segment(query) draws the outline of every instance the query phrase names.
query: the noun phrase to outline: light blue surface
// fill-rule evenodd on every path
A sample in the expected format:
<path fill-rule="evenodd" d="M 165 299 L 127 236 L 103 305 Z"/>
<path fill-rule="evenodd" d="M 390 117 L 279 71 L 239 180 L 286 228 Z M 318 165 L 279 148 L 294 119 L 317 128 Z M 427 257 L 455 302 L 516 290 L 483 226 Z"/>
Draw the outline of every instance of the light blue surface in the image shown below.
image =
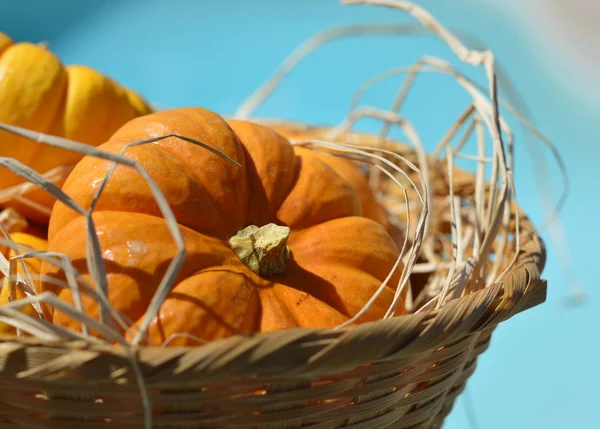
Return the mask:
<path fill-rule="evenodd" d="M 565 88 L 554 83 L 524 33 L 497 10 L 484 10 L 474 1 L 447 2 L 423 2 L 444 24 L 476 35 L 493 49 L 526 100 L 538 126 L 557 144 L 571 173 L 572 193 L 561 216 L 569 241 L 560 245 L 572 248 L 573 270 L 589 294 L 590 302 L 582 307 L 565 311 L 559 303 L 568 295 L 567 277 L 559 267 L 557 253 L 547 239 L 549 255 L 544 277 L 549 281 L 548 303 L 510 320 L 497 330 L 490 350 L 480 359 L 478 369 L 467 386 L 481 429 L 561 429 L 598 427 L 600 373 L 599 314 L 597 283 L 600 276 L 597 218 L 600 208 L 598 197 L 600 147 L 596 129 L 600 104 L 584 106 Z M 336 25 L 363 22 L 398 22 L 407 18 L 389 10 L 361 7 L 342 7 L 332 0 L 227 1 L 141 0 L 98 1 L 0 0 L 0 28 L 18 40 L 47 41 L 64 62 L 88 64 L 143 93 L 150 100 L 172 106 L 200 105 L 229 115 L 274 69 L 289 52 L 317 30 Z M 280 91 L 256 113 L 312 122 L 335 123 L 345 116 L 352 92 L 365 79 L 382 70 L 414 62 L 422 54 L 439 55 L 448 59 L 454 58 L 443 45 L 431 38 L 372 37 L 332 43 L 314 55 L 293 73 Z M 410 98 L 406 113 L 414 122 L 428 148 L 433 147 L 460 108 L 465 108 L 467 99 L 444 77 L 426 77 L 419 82 L 420 98 Z M 517 153 L 517 184 L 520 203 L 539 226 L 542 220 L 531 164 L 521 138 Z M 462 397 L 444 426 L 448 429 L 469 428 Z M 394 86 L 384 85 L 367 99 L 371 105 L 386 107 L 390 102 Z M 555 165 L 550 163 L 552 175 L 558 175 Z"/>

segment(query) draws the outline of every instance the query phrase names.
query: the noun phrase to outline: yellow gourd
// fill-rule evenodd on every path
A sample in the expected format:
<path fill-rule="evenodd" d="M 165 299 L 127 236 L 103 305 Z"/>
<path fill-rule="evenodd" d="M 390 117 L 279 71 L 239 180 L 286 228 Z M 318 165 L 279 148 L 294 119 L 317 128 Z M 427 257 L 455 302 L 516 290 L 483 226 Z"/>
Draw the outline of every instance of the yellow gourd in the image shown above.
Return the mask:
<path fill-rule="evenodd" d="M 9 37 L 0 32 L 0 122 L 71 139 L 92 145 L 98 145 L 104 142 L 121 126 L 136 117 L 150 113 L 151 109 L 142 97 L 99 72 L 86 66 L 76 65 L 63 66 L 58 58 L 44 46 L 28 43 L 13 43 Z M 81 159 L 82 155 L 35 142 L 0 131 L 0 156 L 13 158 L 43 174 L 59 166 L 71 166 Z M 0 207 L 12 206 L 29 219 L 41 225 L 47 225 L 50 210 L 55 200 L 38 188 L 26 192 L 22 197 L 34 202 L 47 210 L 35 209 L 17 200 L 0 200 Z M 1 167 L 0 172 L 0 191 L 23 183 L 22 178 Z M 57 185 L 61 187 L 62 181 L 58 180 Z"/>

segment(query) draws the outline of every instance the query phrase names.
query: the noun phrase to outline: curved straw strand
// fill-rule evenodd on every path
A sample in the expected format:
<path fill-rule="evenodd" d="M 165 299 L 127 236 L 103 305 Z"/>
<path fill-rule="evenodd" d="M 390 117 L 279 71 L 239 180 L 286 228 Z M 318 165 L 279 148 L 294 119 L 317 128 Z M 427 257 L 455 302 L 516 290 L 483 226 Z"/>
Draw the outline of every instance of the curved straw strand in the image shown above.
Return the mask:
<path fill-rule="evenodd" d="M 422 26 L 414 24 L 394 24 L 390 25 L 374 24 L 361 24 L 359 25 L 352 25 L 329 29 L 311 37 L 292 52 L 280 65 L 269 79 L 242 103 L 233 116 L 237 119 L 248 119 L 256 109 L 270 97 L 288 75 L 307 57 L 317 49 L 330 41 L 356 36 L 372 35 L 417 34 L 429 34 Z"/>

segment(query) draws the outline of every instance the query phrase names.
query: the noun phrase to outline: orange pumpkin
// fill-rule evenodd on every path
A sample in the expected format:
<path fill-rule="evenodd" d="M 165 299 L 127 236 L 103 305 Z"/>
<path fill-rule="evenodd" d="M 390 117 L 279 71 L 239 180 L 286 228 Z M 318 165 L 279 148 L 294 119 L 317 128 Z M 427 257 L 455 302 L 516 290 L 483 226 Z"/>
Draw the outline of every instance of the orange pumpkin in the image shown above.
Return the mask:
<path fill-rule="evenodd" d="M 138 161 L 156 181 L 170 203 L 184 236 L 187 256 L 175 284 L 148 331 L 150 340 L 157 345 L 179 332 L 188 335 L 171 341 L 169 345 L 197 344 L 190 336 L 211 340 L 239 333 L 262 332 L 298 327 L 329 328 L 349 320 L 366 304 L 393 268 L 400 251 L 381 224 L 362 216 L 361 198 L 348 182 L 310 149 L 292 146 L 288 140 L 266 127 L 243 121 L 226 121 L 216 114 L 202 108 L 182 108 L 153 114 L 132 120 L 121 129 L 101 149 L 117 153 L 129 142 L 171 133 L 183 135 L 206 143 L 239 163 L 239 168 L 200 147 L 172 137 L 153 144 L 128 148 L 127 156 Z M 117 167 L 97 205 L 94 220 L 108 275 L 109 302 L 134 322 L 140 320 L 177 249 L 144 179 L 131 168 Z M 91 282 L 85 263 L 85 218 L 58 202 L 52 213 L 49 230 L 50 249 L 68 254 L 85 279 Z M 66 181 L 63 189 L 84 207 L 88 206 L 111 163 L 88 157 L 80 161 Z M 392 304 L 401 269 L 400 265 L 378 298 L 358 321 L 363 322 L 381 318 Z M 78 322 L 57 311 L 52 316 L 56 324 L 80 330 Z M 98 307 L 93 299 L 85 297 L 84 306 L 88 315 L 98 317 Z M 60 299 L 73 304 L 71 290 L 57 290 L 44 283 L 45 288 L 56 291 Z M 42 275 L 61 276 L 54 267 L 43 265 Z M 400 305 L 397 314 L 405 312 Z"/>
<path fill-rule="evenodd" d="M 20 249 L 20 253 L 24 253 L 26 250 L 47 250 L 48 243 L 37 228 L 28 226 L 25 220 L 15 211 L 10 208 L 0 212 L 0 222 L 5 230 L 9 233 L 11 239 L 16 243 L 23 245 L 28 247 Z M 11 298 L 11 293 L 10 286 L 6 278 L 0 272 L 0 306 L 14 300 L 25 298 L 26 296 L 20 287 L 15 287 Z M 35 276 L 40 275 L 41 265 L 41 260 L 36 258 L 26 258 L 23 261 L 30 275 Z M 0 252 L 5 258 L 10 259 L 18 254 L 12 248 L 0 245 Z M 13 326 L 0 322 L 0 334 L 15 334 L 16 330 Z M 32 305 L 27 305 L 20 310 L 26 314 L 33 317 L 37 317 L 37 313 Z M 17 264 L 17 273 L 24 276 L 24 271 L 21 264 Z M 32 278 L 36 283 L 36 277 Z"/>
<path fill-rule="evenodd" d="M 92 145 L 104 143 L 121 125 L 136 117 L 150 112 L 150 108 L 139 95 L 115 82 L 106 76 L 88 67 L 76 65 L 63 66 L 58 58 L 43 46 L 27 43 L 13 43 L 9 37 L 0 32 L 0 122 L 18 126 L 36 131 L 68 138 Z M 62 166 L 71 166 L 82 158 L 81 154 L 52 147 L 0 131 L 0 157 L 11 157 L 27 165 L 41 174 Z M 44 226 L 47 225 L 54 199 L 39 188 L 35 187 L 19 195 L 15 194 L 8 200 L 0 201 L 0 207 L 14 207 L 29 219 Z M 23 179 L 4 168 L 0 168 L 0 189 L 9 189 L 24 183 Z M 34 208 L 18 200 L 18 196 L 25 198 L 42 208 Z M 66 174 L 56 177 L 56 185 L 61 186 Z"/>
<path fill-rule="evenodd" d="M 401 243 L 404 238 L 403 232 L 395 225 L 391 222 L 389 217 L 383 207 L 377 200 L 370 186 L 366 177 L 360 172 L 355 163 L 346 159 L 316 151 L 315 153 L 321 160 L 325 162 L 350 184 L 352 185 L 357 192 L 361 201 L 363 209 L 363 216 L 367 217 L 376 221 L 385 227 L 397 243 Z M 291 140 L 305 141 L 313 139 L 320 140 L 326 140 L 327 132 L 331 130 L 330 128 L 318 127 L 311 127 L 300 124 L 285 122 L 269 122 L 265 124 L 285 137 Z M 376 140 L 373 136 L 363 135 L 359 136 L 355 135 L 352 143 L 361 144 L 368 146 L 375 147 Z M 346 135 L 343 139 L 339 139 L 335 142 L 346 142 Z"/>

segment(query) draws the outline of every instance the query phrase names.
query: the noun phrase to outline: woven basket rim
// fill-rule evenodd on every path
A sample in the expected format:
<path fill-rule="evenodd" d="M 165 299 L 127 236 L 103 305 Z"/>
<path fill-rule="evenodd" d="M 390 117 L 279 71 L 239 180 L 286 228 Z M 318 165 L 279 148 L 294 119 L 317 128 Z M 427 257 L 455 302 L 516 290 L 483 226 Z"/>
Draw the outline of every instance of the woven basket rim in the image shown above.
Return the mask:
<path fill-rule="evenodd" d="M 145 374 L 151 376 L 148 382 L 166 378 L 171 382 L 180 381 L 194 374 L 195 381 L 210 382 L 248 376 L 307 377 L 314 378 L 348 371 L 368 363 L 400 360 L 424 354 L 448 345 L 474 333 L 493 329 L 497 324 L 544 302 L 546 298 L 546 282 L 539 277 L 545 265 L 546 255 L 544 244 L 527 217 L 519 208 L 518 213 L 522 224 L 521 251 L 514 266 L 501 281 L 451 301 L 438 310 L 429 310 L 339 329 L 319 329 L 297 328 L 274 332 L 236 335 L 199 346 L 176 347 L 138 346 L 132 349 Z M 58 357 L 66 354 L 72 358 L 78 354 L 93 353 L 101 359 L 132 359 L 123 347 L 103 345 L 85 341 L 46 341 L 37 339 L 0 336 L 0 357 L 31 347 L 38 349 L 42 355 Z M 58 376 L 51 368 L 40 365 L 27 371 L 12 371 L 6 367 L 0 372 L 0 378 L 22 377 L 35 379 Z M 277 123 L 315 129 L 330 128 L 279 120 Z M 106 382 L 106 374 L 91 374 L 87 382 Z M 133 378 L 128 382 L 135 383 Z"/>
<path fill-rule="evenodd" d="M 527 287 L 517 288 L 520 293 L 508 297 L 500 282 L 449 303 L 441 309 L 406 315 L 345 328 L 339 330 L 296 328 L 284 331 L 231 336 L 199 347 L 188 346 L 163 348 L 156 346 L 138 346 L 132 349 L 137 361 L 141 364 L 148 385 L 180 382 L 194 375 L 194 383 L 205 384 L 234 379 L 251 377 L 304 378 L 320 378 L 349 371 L 366 364 L 407 360 L 455 342 L 474 333 L 489 330 L 519 313 L 543 303 L 546 298 L 546 281 L 529 277 Z M 78 367 L 78 355 L 86 357 L 85 361 L 98 360 L 125 366 L 130 358 L 122 347 L 97 344 L 85 341 L 47 341 L 35 339 L 0 336 L 0 355 L 8 355 L 33 347 L 39 355 L 56 357 L 67 356 Z M 56 368 L 53 361 L 51 366 L 40 365 L 25 371 L 12 371 L 6 367 L 0 373 L 0 379 L 23 378 L 32 380 L 57 379 Z M 77 375 L 77 383 L 102 383 L 111 381 L 103 374 L 90 374 L 83 380 Z M 69 382 L 70 374 L 63 374 L 59 379 Z M 123 384 L 137 384 L 133 376 Z M 457 310 L 460 306 L 473 311 Z M 518 270 L 526 271 L 525 266 Z"/>

